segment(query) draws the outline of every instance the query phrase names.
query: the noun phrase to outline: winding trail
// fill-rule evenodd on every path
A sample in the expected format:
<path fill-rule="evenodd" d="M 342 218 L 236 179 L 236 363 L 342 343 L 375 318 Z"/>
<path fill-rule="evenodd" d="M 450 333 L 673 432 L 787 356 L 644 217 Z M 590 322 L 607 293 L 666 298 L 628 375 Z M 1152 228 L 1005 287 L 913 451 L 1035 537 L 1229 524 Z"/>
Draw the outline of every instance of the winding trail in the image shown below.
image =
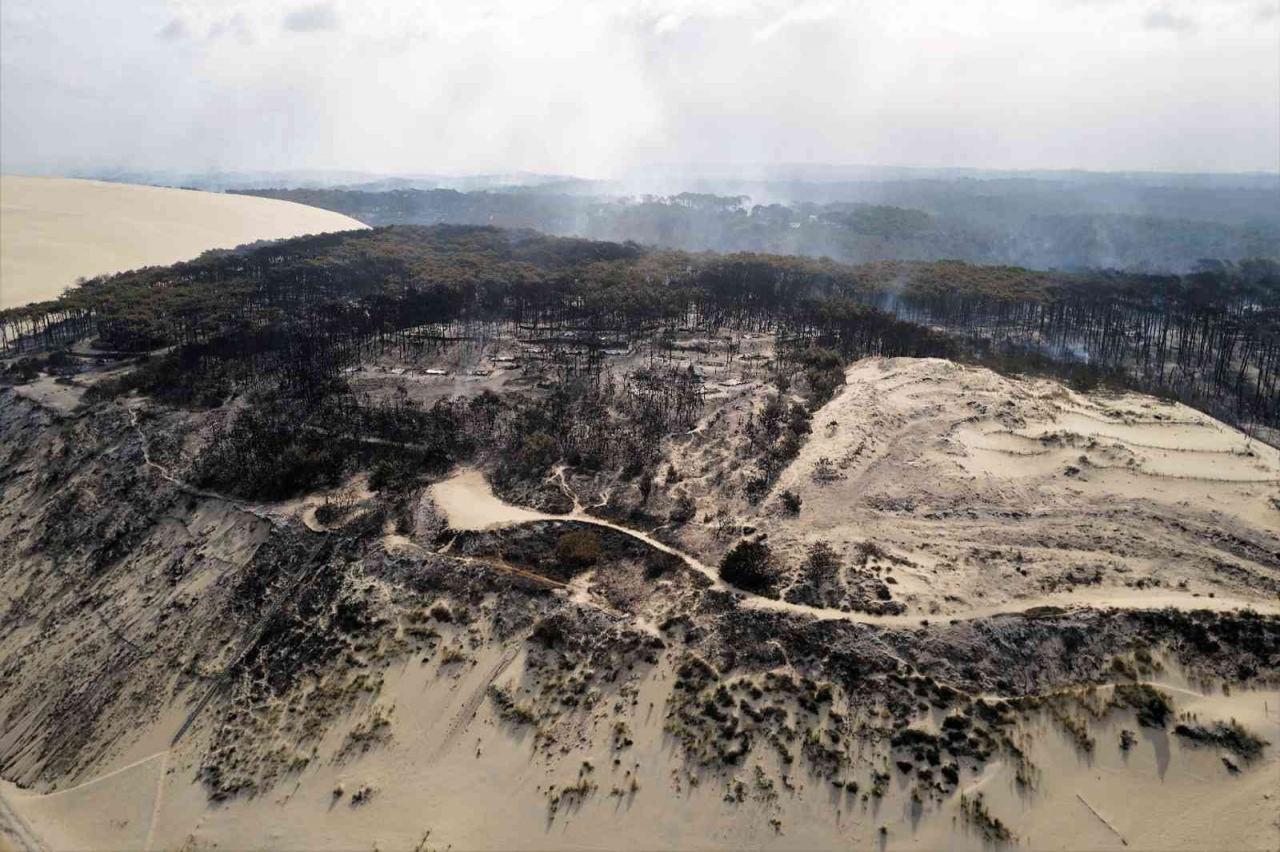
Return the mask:
<path fill-rule="evenodd" d="M 922 621 L 944 622 L 977 620 L 1003 615 L 1021 614 L 1043 607 L 1137 610 L 1161 609 L 1231 611 L 1246 608 L 1265 614 L 1280 615 L 1280 603 L 1219 597 L 1209 598 L 1172 590 L 1102 589 L 1025 598 L 948 613 L 880 615 L 809 606 L 752 594 L 726 583 L 712 566 L 643 532 L 588 514 L 574 496 L 574 510 L 566 514 L 551 514 L 518 507 L 499 499 L 479 469 L 463 468 L 453 476 L 432 486 L 432 498 L 446 515 L 450 526 L 460 530 L 489 530 L 542 521 L 583 523 L 620 532 L 661 552 L 681 559 L 687 566 L 708 578 L 713 589 L 733 594 L 744 607 L 813 618 L 901 628 L 919 626 Z M 563 485 L 563 472 L 557 472 Z"/>
<path fill-rule="evenodd" d="M 145 466 L 155 470 L 160 477 L 175 486 L 181 491 L 190 495 L 223 502 L 244 513 L 266 521 L 276 527 L 284 527 L 288 521 L 274 515 L 265 509 L 254 506 L 221 493 L 197 487 L 174 475 L 170 469 L 151 459 L 149 441 L 139 425 L 136 407 L 121 404 L 129 417 L 131 428 L 138 436 Z"/>

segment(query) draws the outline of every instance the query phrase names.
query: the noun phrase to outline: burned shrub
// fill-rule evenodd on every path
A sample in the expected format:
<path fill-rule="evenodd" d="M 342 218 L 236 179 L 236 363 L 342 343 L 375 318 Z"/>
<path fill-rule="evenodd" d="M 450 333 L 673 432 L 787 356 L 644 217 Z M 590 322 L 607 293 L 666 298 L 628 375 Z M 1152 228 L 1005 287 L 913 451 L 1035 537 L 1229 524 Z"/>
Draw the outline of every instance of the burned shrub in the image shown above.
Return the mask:
<path fill-rule="evenodd" d="M 772 563 L 772 555 L 769 546 L 761 541 L 742 540 L 726 554 L 720 563 L 720 576 L 729 584 L 749 591 L 760 592 L 769 590 L 776 580 L 777 573 Z"/>
<path fill-rule="evenodd" d="M 585 569 L 594 565 L 603 558 L 603 550 L 599 536 L 593 532 L 585 530 L 576 530 L 561 535 L 557 541 L 555 549 L 557 560 L 566 567 L 577 570 Z"/>
<path fill-rule="evenodd" d="M 671 523 L 679 525 L 684 525 L 693 519 L 696 514 L 696 505 L 692 498 L 686 494 L 681 494 L 677 500 L 675 506 L 669 511 L 669 519 Z"/>
<path fill-rule="evenodd" d="M 1116 703 L 1133 708 L 1136 712 L 1139 723 L 1145 727 L 1164 728 L 1168 718 L 1172 715 L 1173 707 L 1168 695 L 1161 691 L 1147 684 L 1120 684 L 1115 687 L 1114 695 Z"/>
<path fill-rule="evenodd" d="M 1269 743 L 1247 729 L 1234 719 L 1229 722 L 1216 722 L 1209 726 L 1198 724 L 1178 724 L 1174 729 L 1174 733 L 1183 738 L 1199 743 L 1218 746 L 1249 761 L 1258 757 Z"/>

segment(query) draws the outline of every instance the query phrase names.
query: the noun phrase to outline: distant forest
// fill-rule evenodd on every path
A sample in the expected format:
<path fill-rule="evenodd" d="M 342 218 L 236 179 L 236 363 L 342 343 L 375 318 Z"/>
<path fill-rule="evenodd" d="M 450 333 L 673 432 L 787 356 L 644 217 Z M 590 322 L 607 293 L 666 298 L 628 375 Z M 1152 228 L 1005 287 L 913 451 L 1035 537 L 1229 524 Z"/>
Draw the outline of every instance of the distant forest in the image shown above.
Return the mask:
<path fill-rule="evenodd" d="M 464 224 L 533 229 L 555 235 L 635 241 L 645 245 L 690 251 L 755 252 L 823 257 L 853 263 L 887 260 L 952 260 L 1058 270 L 1113 269 L 1158 273 L 1190 273 L 1207 259 L 1237 261 L 1253 258 L 1280 260 L 1280 189 L 1262 186 L 1230 187 L 1091 185 L 1029 180 L 950 180 L 828 186 L 770 187 L 816 200 L 758 204 L 745 195 L 684 192 L 673 195 L 628 197 L 557 191 L 555 186 L 464 192 L 447 189 L 251 189 L 246 194 L 289 200 L 340 212 L 373 226 L 397 224 Z M 828 200 L 842 192 L 856 200 Z"/>
<path fill-rule="evenodd" d="M 195 261 L 91 280 L 54 301 L 0 312 L 0 348 L 58 347 L 92 335 L 106 348 L 134 353 L 174 347 L 129 381 L 145 390 L 188 403 L 215 403 L 239 386 L 269 379 L 299 397 L 324 396 L 340 380 L 341 370 L 372 350 L 430 345 L 450 327 L 474 335 L 487 324 L 502 323 L 564 343 L 566 370 L 597 375 L 606 350 L 619 340 L 660 349 L 677 330 L 705 333 L 726 330 L 774 331 L 795 363 L 869 355 L 941 356 L 984 363 L 1002 369 L 1056 374 L 1088 384 L 1104 381 L 1177 398 L 1243 427 L 1280 427 L 1280 264 L 1267 260 L 1210 264 L 1182 276 L 1108 272 L 1053 273 L 958 262 L 884 262 L 853 266 L 826 260 L 758 254 L 696 254 L 474 226 L 394 226 L 207 253 Z"/>

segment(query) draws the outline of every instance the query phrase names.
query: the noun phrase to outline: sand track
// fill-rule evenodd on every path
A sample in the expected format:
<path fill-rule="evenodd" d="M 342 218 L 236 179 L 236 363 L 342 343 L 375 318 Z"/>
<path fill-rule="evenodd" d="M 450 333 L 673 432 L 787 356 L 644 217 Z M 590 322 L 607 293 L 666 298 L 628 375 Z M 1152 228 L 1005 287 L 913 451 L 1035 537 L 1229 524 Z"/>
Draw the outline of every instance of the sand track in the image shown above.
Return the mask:
<path fill-rule="evenodd" d="M 6 850 L 11 846 L 18 852 L 48 852 L 48 848 L 17 809 L 8 802 L 4 788 L 0 787 L 0 849 Z"/>
<path fill-rule="evenodd" d="M 498 498 L 479 469 L 465 468 L 432 487 L 432 497 L 445 514 L 451 527 L 462 530 L 489 530 L 542 521 L 571 522 L 596 526 L 624 534 L 660 552 L 680 558 L 685 564 L 711 581 L 713 588 L 735 594 L 745 607 L 815 618 L 889 627 L 910 627 L 919 625 L 922 615 L 877 615 L 802 605 L 751 594 L 725 583 L 716 570 L 685 552 L 662 542 L 643 532 L 590 515 L 580 509 L 565 515 L 548 514 L 513 506 Z M 1176 591 L 1132 589 L 1044 595 L 947 613 L 944 619 L 954 621 L 973 620 L 1016 614 L 1043 607 L 1137 610 L 1171 608 L 1187 611 L 1196 610 L 1229 611 L 1246 608 L 1265 613 L 1280 614 L 1280 603 L 1239 598 L 1206 598 Z"/>

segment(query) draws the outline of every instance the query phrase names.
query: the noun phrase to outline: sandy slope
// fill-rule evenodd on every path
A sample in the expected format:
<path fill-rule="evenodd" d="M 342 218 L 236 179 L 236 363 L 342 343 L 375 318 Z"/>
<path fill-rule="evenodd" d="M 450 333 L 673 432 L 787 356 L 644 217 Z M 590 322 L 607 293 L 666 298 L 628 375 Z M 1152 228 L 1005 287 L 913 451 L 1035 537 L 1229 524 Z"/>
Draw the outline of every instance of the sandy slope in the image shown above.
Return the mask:
<path fill-rule="evenodd" d="M 793 790 L 753 790 L 742 803 L 726 802 L 724 781 L 710 776 L 693 785 L 679 775 L 680 761 L 660 713 L 672 672 L 664 666 L 639 682 L 638 703 L 622 714 L 606 706 L 583 715 L 584 736 L 564 759 L 549 758 L 537 748 L 533 731 L 506 726 L 482 698 L 489 683 L 519 683 L 524 656 L 489 646 L 462 666 L 410 661 L 390 671 L 376 706 L 389 709 L 391 724 L 388 743 L 353 759 L 335 755 L 348 730 L 368 714 L 372 701 L 322 742 L 311 768 L 264 796 L 211 804 L 192 778 L 198 766 L 198 742 L 142 757 L 123 756 L 104 774 L 56 793 L 39 795 L 4 785 L 10 802 L 49 848 L 106 849 L 130 848 L 491 849 L 877 848 L 885 825 L 884 849 L 998 849 L 959 817 L 959 796 L 982 792 L 992 812 L 1011 826 L 1024 848 L 1041 849 L 1268 849 L 1275 836 L 1280 762 L 1275 751 L 1237 777 L 1224 770 L 1219 749 L 1193 747 L 1164 732 L 1141 729 L 1123 712 L 1092 723 L 1098 746 L 1085 754 L 1047 715 L 1035 714 L 1021 726 L 1027 753 L 1038 769 L 1034 790 L 1016 784 L 1012 765 L 996 761 L 941 801 L 914 802 L 910 784 L 896 779 L 883 798 L 869 802 L 832 790 L 824 780 L 799 773 Z M 1238 718 L 1273 742 L 1280 742 L 1280 692 L 1203 693 L 1170 675 L 1164 685 L 1181 709 L 1208 718 Z M 549 810 L 548 789 L 573 784 L 586 760 L 595 789 L 579 803 Z M 636 742 L 623 753 L 611 751 L 607 731 L 617 719 L 627 720 Z M 1138 743 L 1125 753 L 1117 745 L 1121 727 L 1138 729 Z M 353 806 L 350 795 L 364 786 L 373 790 L 366 804 Z"/>
<path fill-rule="evenodd" d="M 1021 716 L 1013 735 L 1034 768 L 1035 783 L 1025 784 L 1007 755 L 962 771 L 958 786 L 936 795 L 907 775 L 895 774 L 881 797 L 866 797 L 870 773 L 891 766 L 883 742 L 859 741 L 846 777 L 862 783 L 862 794 L 848 793 L 801 762 L 784 767 L 764 742 L 741 763 L 718 772 L 690 764 L 666 724 L 679 655 L 621 671 L 598 700 L 524 726 L 503 719 L 486 692 L 494 684 L 528 697 L 538 677 L 527 632 L 496 630 L 489 596 L 469 626 L 443 621 L 438 644 L 387 658 L 379 683 L 315 742 L 293 742 L 286 719 L 301 707 L 300 695 L 285 695 L 254 708 L 267 732 L 241 749 L 305 756 L 300 767 L 260 792 L 213 802 L 198 775 L 218 730 L 211 711 L 175 747 L 169 744 L 203 685 L 169 695 L 166 709 L 147 717 L 110 719 L 126 731 L 54 785 L 0 785 L 0 848 L 220 848 L 551 849 L 766 848 L 997 849 L 961 812 L 960 797 L 981 792 L 993 813 L 1030 849 L 1275 849 L 1280 827 L 1280 691 L 1189 679 L 1170 658 L 1149 678 L 1172 696 L 1178 719 L 1238 720 L 1273 745 L 1253 763 L 1136 722 L 1132 710 L 1105 708 L 1111 685 L 1070 694 L 1056 715 L 1046 706 Z M 1192 411 L 1140 396 L 1076 395 L 1051 382 L 1019 381 L 938 360 L 869 359 L 850 368 L 847 387 L 814 417 L 814 433 L 776 485 L 803 494 L 800 516 L 783 516 L 772 504 L 737 510 L 768 535 L 778 557 L 794 567 L 814 540 L 828 541 L 851 564 L 859 542 L 875 541 L 890 555 L 878 564 L 907 613 L 884 616 L 757 598 L 742 606 L 868 624 L 883 637 L 930 620 L 981 618 L 1040 605 L 1276 609 L 1279 455 Z M 150 531 L 131 572 L 103 591 L 133 635 L 144 636 L 147 613 L 123 583 L 168 574 L 165 563 L 185 540 L 204 551 L 166 596 L 211 597 L 272 533 L 258 514 L 206 494 L 193 510 Z M 454 529 L 526 526 L 553 516 L 502 503 L 479 472 L 467 469 L 421 495 Z M 703 428 L 670 448 L 690 488 L 707 476 L 699 500 L 710 502 L 717 465 L 734 465 L 731 424 Z M 401 564 L 442 556 L 433 535 L 405 525 L 382 542 Z M 714 577 L 714 550 L 705 531 L 692 524 L 675 546 L 642 540 L 689 556 L 687 564 Z M 547 600 L 600 608 L 605 581 L 587 573 Z M 75 653 L 80 631 L 55 631 L 40 646 L 52 661 Z M 869 723 L 884 709 L 859 694 L 838 698 L 847 717 Z M 366 749 L 346 750 L 352 734 L 376 716 L 388 719 L 384 735 Z M 268 507 L 302 518 L 318 537 L 313 500 Z M 551 790 L 584 781 L 588 792 L 556 808 Z M 374 597 L 406 594 L 381 575 L 363 580 Z M 917 725 L 937 731 L 947 711 L 922 704 Z M 617 749 L 610 734 L 618 721 L 628 724 L 634 743 Z M 1063 717 L 1082 723 L 1095 744 L 1083 750 Z M 815 482 L 821 458 L 830 458 L 841 476 Z M 0 534 L 25 521 L 0 511 Z M 1137 732 L 1132 749 L 1120 747 L 1121 729 Z M 730 802 L 731 785 L 740 780 L 747 794 Z"/>
<path fill-rule="evenodd" d="M 290 202 L 243 196 L 72 179 L 1 176 L 0 181 L 0 309 L 56 297 L 78 278 L 191 259 L 207 249 L 228 248 L 254 241 L 360 228 L 364 225 L 340 214 Z"/>
<path fill-rule="evenodd" d="M 869 559 L 866 569 L 882 577 L 910 615 L 962 617 L 972 613 L 1074 600 L 1094 606 L 1164 605 L 1178 599 L 1212 608 L 1219 598 L 1256 602 L 1271 610 L 1280 594 L 1280 452 L 1193 410 L 1140 395 L 1077 394 L 1055 382 L 1018 380 L 939 359 L 870 359 L 850 367 L 845 388 L 813 417 L 813 432 L 766 499 L 754 507 L 738 502 L 739 517 L 765 533 L 783 565 L 798 565 L 812 544 L 825 541 L 844 558 L 857 560 L 858 548 L 871 544 L 883 552 Z M 734 482 L 737 420 L 726 419 L 672 447 L 672 461 L 687 477 L 673 488 L 698 496 L 703 514 L 726 502 L 723 487 L 705 483 Z M 682 534 L 683 545 L 711 561 L 723 546 L 704 526 L 690 525 Z M 786 488 L 802 496 L 803 508 L 794 518 L 780 511 L 776 495 Z"/>

